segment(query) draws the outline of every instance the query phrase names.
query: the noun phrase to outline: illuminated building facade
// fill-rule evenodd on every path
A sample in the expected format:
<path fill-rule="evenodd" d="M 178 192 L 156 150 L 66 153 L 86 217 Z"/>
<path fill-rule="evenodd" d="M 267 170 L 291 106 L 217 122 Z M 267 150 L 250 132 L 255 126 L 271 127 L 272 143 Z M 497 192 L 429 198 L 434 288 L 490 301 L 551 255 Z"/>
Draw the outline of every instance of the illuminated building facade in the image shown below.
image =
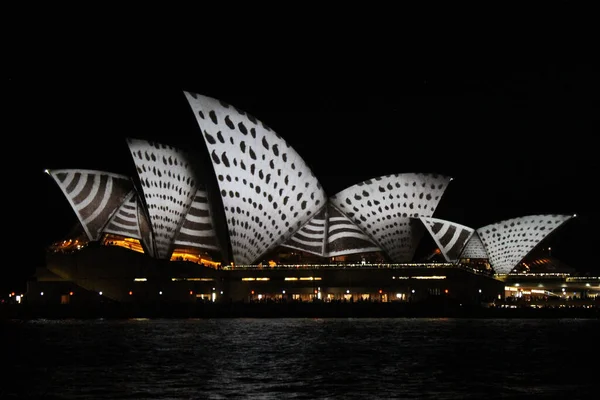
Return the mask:
<path fill-rule="evenodd" d="M 52 291 L 60 292 L 60 302 L 70 302 L 75 290 L 121 302 L 166 299 L 174 301 L 352 301 L 415 301 L 443 295 L 466 301 L 491 302 L 505 297 L 505 283 L 500 277 L 511 272 L 546 237 L 573 217 L 566 215 L 532 215 L 512 219 L 475 229 L 433 216 L 452 177 L 414 172 L 374 177 L 329 196 L 302 158 L 279 134 L 249 114 L 219 100 L 189 92 L 185 94 L 206 148 L 191 150 L 132 137 L 126 141 L 137 175 L 132 177 L 98 170 L 64 169 L 47 171 L 69 202 L 81 225 L 82 234 L 57 243 L 49 251 L 47 265 L 30 284 L 28 296 L 41 301 Z M 414 253 L 426 233 L 435 242 L 439 259 L 416 263 Z"/>

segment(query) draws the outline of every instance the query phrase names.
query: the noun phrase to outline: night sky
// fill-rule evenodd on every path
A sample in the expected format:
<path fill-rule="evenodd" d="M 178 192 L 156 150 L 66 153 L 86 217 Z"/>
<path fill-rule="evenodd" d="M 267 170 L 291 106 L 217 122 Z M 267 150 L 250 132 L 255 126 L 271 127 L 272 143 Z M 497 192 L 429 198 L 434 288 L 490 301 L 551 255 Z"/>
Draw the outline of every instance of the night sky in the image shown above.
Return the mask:
<path fill-rule="evenodd" d="M 18 235 L 5 239 L 5 252 L 11 254 L 3 266 L 2 290 L 21 286 L 37 265 L 43 264 L 43 248 L 53 241 L 62 238 L 77 221 L 60 189 L 42 170 L 64 168 L 96 169 L 133 175 L 133 164 L 125 142 L 126 137 L 155 140 L 186 148 L 201 143 L 200 133 L 182 91 L 191 91 L 220 99 L 257 117 L 288 141 L 304 159 L 330 195 L 371 177 L 404 172 L 432 172 L 454 177 L 433 216 L 476 228 L 505 219 L 534 214 L 578 214 L 577 218 L 564 225 L 547 241 L 554 256 L 581 271 L 598 270 L 593 251 L 598 239 L 597 183 L 598 159 L 598 71 L 590 64 L 534 64 L 480 65 L 397 69 L 381 75 L 374 71 L 340 77 L 328 71 L 313 79 L 301 74 L 260 75 L 251 85 L 214 76 L 177 71 L 144 73 L 133 69 L 125 71 L 80 68 L 53 73 L 19 72 L 6 78 L 9 129 L 5 133 L 4 176 L 6 184 L 3 199 L 7 229 Z M 19 252 L 10 251 L 16 243 Z"/>

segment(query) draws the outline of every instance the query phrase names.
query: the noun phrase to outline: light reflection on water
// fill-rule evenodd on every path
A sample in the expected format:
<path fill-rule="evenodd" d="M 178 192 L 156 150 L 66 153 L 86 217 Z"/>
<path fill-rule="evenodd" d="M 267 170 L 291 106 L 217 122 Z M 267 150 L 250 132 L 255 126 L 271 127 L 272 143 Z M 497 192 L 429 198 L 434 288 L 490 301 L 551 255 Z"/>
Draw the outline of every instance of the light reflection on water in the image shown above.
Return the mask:
<path fill-rule="evenodd" d="M 103 399 L 214 399 L 237 398 L 282 399 L 394 398 L 435 399 L 554 397 L 564 395 L 570 399 L 588 397 L 596 387 L 599 355 L 600 321 L 580 319 L 428 319 L 423 318 L 373 319 L 358 318 L 320 319 L 239 319 L 40 320 L 0 322 L 3 364 L 9 368 L 0 392 L 0 398 Z"/>

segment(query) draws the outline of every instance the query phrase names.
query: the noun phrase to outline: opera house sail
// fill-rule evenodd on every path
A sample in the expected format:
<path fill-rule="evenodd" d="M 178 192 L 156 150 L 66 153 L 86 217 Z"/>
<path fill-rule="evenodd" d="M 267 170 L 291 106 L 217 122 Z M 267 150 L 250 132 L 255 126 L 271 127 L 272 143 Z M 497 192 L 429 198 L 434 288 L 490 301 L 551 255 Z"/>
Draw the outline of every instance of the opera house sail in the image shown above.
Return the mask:
<path fill-rule="evenodd" d="M 219 249 L 207 200 L 207 195 L 203 185 L 199 182 L 199 178 L 190 155 L 184 151 L 168 145 L 137 139 L 129 138 L 128 144 L 136 169 L 152 227 L 157 258 L 169 260 L 176 245 L 183 245 L 210 250 L 215 250 Z"/>
<path fill-rule="evenodd" d="M 267 252 L 288 239 L 327 203 L 325 193 L 317 179 L 297 152 L 281 137 L 264 124 L 245 112 L 218 100 L 193 93 L 184 92 L 192 109 L 207 147 L 220 187 L 235 264 L 251 264 L 258 261 Z"/>
<path fill-rule="evenodd" d="M 451 262 L 457 262 L 465 246 L 475 231 L 474 229 L 463 225 L 437 218 L 430 218 L 422 217 L 420 218 L 440 250 L 446 261 Z"/>
<path fill-rule="evenodd" d="M 359 227 L 379 246 L 383 249 L 393 262 L 403 263 L 412 261 L 416 247 L 425 232 L 418 217 L 431 217 L 435 211 L 443 194 L 452 178 L 436 174 L 416 173 L 405 173 L 384 176 L 365 181 L 345 189 L 331 197 L 330 201 Z"/>
<path fill-rule="evenodd" d="M 140 240 L 151 255 L 153 247 L 150 230 L 143 206 L 139 201 L 130 178 L 126 176 L 103 171 L 99 171 L 76 169 L 61 169 L 47 171 L 60 188 L 76 215 L 89 241 L 98 241 L 106 232 Z"/>
<path fill-rule="evenodd" d="M 530 215 L 506 220 L 487 225 L 476 230 L 487 252 L 491 265 L 498 274 L 509 274 L 523 259 L 529 253 L 550 234 L 565 223 L 574 217 L 573 215 Z"/>

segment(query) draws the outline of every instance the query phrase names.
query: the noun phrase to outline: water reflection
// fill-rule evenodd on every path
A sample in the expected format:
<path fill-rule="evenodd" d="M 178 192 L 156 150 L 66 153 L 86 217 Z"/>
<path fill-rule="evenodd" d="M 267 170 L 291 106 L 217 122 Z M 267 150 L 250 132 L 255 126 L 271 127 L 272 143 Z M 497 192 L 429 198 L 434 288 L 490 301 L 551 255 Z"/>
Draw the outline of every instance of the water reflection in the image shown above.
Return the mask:
<path fill-rule="evenodd" d="M 294 398 L 436 398 L 491 398 L 568 395 L 572 399 L 591 395 L 598 365 L 592 364 L 600 354 L 597 344 L 600 320 L 554 319 L 542 320 L 442 319 L 223 319 L 38 320 L 26 322 L 11 321 L 2 325 L 2 354 L 10 354 L 8 380 L 0 398 L 120 399 L 253 398 L 271 399 Z"/>

